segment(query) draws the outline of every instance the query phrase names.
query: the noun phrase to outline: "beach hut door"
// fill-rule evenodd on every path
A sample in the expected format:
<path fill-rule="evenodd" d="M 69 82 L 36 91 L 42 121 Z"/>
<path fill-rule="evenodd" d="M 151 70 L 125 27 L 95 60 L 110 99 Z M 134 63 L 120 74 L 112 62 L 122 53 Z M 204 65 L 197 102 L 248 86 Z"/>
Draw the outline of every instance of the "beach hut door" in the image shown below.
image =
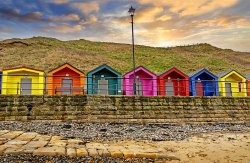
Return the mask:
<path fill-rule="evenodd" d="M 203 84 L 198 78 L 198 81 L 196 83 L 196 96 L 204 96 L 204 89 Z"/>
<path fill-rule="evenodd" d="M 166 95 L 170 96 L 174 96 L 174 87 L 173 83 L 171 79 L 169 79 L 165 84 L 166 91 L 165 94 Z"/>
<path fill-rule="evenodd" d="M 226 96 L 232 96 L 231 85 L 231 83 L 225 83 L 226 91 Z"/>
<path fill-rule="evenodd" d="M 70 79 L 64 79 L 62 80 L 62 84 L 63 90 L 62 88 L 61 94 L 64 95 L 71 94 L 72 86 L 72 80 Z"/>
<path fill-rule="evenodd" d="M 21 78 L 21 82 L 20 85 L 21 91 L 20 91 L 22 95 L 30 95 L 31 93 L 31 89 L 32 79 L 23 78 L 22 80 Z"/>
<path fill-rule="evenodd" d="M 105 78 L 101 78 L 101 80 L 98 80 L 98 94 L 104 95 L 108 95 L 108 80 L 105 80 Z"/>
<path fill-rule="evenodd" d="M 137 77 L 135 82 L 136 86 L 136 95 L 143 95 L 142 88 L 142 82 L 139 77 Z"/>

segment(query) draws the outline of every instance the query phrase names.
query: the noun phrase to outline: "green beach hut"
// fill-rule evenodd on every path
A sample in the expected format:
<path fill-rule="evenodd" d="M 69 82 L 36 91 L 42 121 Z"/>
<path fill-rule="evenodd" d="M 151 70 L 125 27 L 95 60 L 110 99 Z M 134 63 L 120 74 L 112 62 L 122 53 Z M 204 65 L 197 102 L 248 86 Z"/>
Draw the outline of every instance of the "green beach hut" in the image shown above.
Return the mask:
<path fill-rule="evenodd" d="M 112 68 L 105 64 L 102 65 L 92 70 L 87 74 L 87 78 L 88 84 L 87 86 L 88 90 L 88 94 L 111 95 L 121 95 L 121 77 L 122 79 L 121 73 L 118 72 Z"/>

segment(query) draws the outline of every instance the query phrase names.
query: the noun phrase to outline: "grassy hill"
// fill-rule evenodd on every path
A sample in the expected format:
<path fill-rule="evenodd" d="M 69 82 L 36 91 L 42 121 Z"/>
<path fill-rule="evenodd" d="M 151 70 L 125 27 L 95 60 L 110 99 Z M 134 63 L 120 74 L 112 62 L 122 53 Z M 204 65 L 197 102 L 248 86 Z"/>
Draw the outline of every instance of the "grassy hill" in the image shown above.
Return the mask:
<path fill-rule="evenodd" d="M 13 39 L 2 41 L 0 43 L 0 68 L 6 68 L 20 66 L 30 66 L 37 69 L 45 70 L 46 72 L 65 62 L 69 62 L 86 73 L 90 70 L 104 63 L 109 65 L 124 74 L 132 69 L 132 62 L 131 45 L 125 44 L 98 42 L 83 40 L 61 41 L 53 38 L 35 37 L 34 38 L 24 39 Z M 208 44 L 196 44 L 198 45 L 182 46 L 167 48 L 157 48 L 137 45 L 135 48 L 135 52 L 136 66 L 142 65 L 156 73 L 161 72 L 173 66 L 175 66 L 186 73 L 203 68 L 206 68 L 215 73 L 221 72 L 230 69 L 235 69 L 244 74 L 250 73 L 250 53 L 244 52 L 237 52 L 227 49 L 222 49 L 214 47 Z"/>

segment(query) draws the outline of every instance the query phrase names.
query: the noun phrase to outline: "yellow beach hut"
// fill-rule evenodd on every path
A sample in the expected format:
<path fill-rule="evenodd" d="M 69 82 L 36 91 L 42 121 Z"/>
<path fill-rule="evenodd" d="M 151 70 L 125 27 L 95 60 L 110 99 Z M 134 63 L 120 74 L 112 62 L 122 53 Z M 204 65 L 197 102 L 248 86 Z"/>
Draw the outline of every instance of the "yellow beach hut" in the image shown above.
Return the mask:
<path fill-rule="evenodd" d="M 27 67 L 16 67 L 18 68 L 3 69 L 2 74 L 2 94 L 8 94 L 6 95 L 12 94 L 31 95 L 42 95 L 44 92 L 44 71 L 31 68 Z"/>
<path fill-rule="evenodd" d="M 230 70 L 228 71 L 227 71 L 218 75 L 219 79 L 219 86 L 220 96 L 226 96 L 241 97 L 245 97 L 247 96 L 246 83 L 246 78 L 242 75 L 236 71 L 234 70 Z"/>

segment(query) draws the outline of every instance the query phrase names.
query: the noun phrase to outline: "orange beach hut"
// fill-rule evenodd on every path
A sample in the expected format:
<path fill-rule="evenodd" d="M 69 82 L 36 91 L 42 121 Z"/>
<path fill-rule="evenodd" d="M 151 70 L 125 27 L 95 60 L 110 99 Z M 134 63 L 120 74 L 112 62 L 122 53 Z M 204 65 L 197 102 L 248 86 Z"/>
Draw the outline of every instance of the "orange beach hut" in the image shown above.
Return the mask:
<path fill-rule="evenodd" d="M 64 95 L 71 94 L 75 95 L 80 94 L 84 94 L 84 73 L 75 67 L 68 63 L 66 63 L 64 64 L 59 66 L 52 70 L 48 72 L 47 81 L 47 93 L 50 95 L 58 94 L 59 95 Z"/>

